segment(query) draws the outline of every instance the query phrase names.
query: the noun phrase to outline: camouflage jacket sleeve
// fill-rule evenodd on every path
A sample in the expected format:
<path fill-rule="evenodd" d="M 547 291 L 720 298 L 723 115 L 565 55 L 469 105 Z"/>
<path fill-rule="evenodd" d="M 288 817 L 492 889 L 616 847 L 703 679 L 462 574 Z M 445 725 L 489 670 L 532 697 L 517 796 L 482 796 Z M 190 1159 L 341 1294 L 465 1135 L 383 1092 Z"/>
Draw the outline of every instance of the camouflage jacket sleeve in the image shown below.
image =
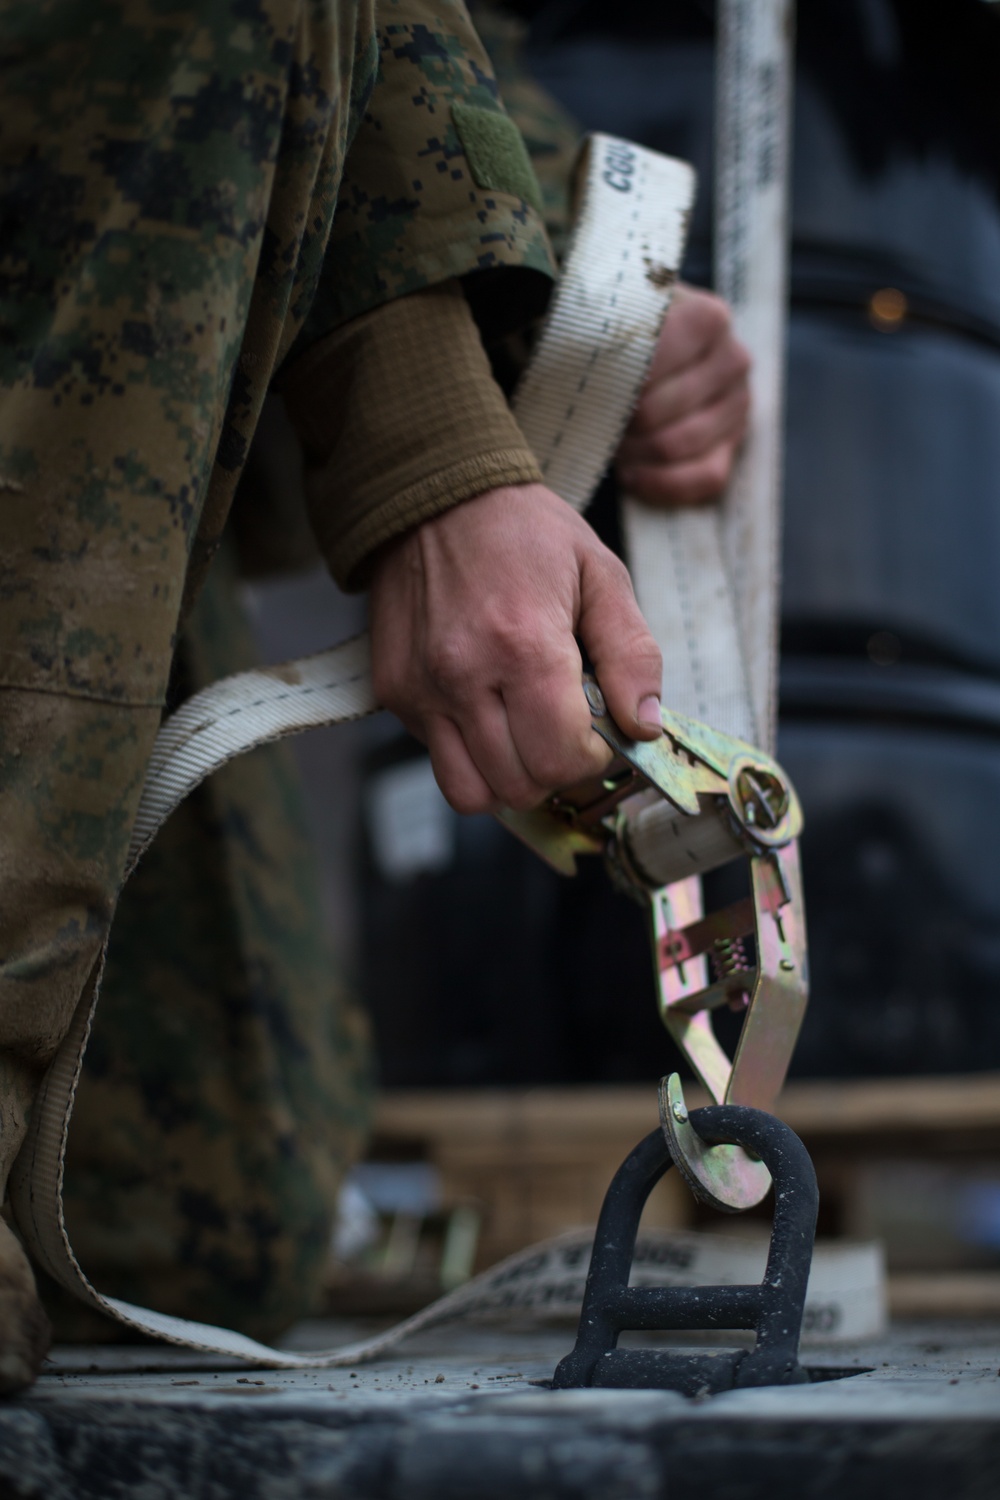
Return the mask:
<path fill-rule="evenodd" d="M 565 251 L 572 221 L 571 194 L 574 171 L 579 155 L 583 129 L 577 120 L 533 77 L 525 57 L 526 23 L 505 7 L 490 0 L 469 0 L 469 10 L 474 25 L 487 50 L 508 112 L 523 136 L 541 191 L 545 223 L 556 257 L 561 259 Z"/>
<path fill-rule="evenodd" d="M 348 321 L 396 297 L 470 273 L 508 269 L 520 274 L 488 277 L 491 320 L 513 327 L 535 315 L 544 303 L 555 268 L 541 213 L 541 195 L 522 137 L 504 110 L 491 64 L 461 0 L 377 0 L 379 63 L 376 84 L 351 142 L 319 288 L 295 353 Z"/>

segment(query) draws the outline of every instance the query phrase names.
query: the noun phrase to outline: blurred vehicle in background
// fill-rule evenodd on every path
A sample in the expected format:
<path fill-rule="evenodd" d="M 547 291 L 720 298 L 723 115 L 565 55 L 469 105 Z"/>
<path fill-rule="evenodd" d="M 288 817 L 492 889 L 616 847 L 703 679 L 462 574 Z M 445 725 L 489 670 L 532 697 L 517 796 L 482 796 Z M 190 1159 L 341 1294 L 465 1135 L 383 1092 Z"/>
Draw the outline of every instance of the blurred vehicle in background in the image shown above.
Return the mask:
<path fill-rule="evenodd" d="M 812 1077 L 954 1072 L 1000 1067 L 1000 89 L 1000 6 L 976 0 L 799 0 L 795 115 L 779 756 L 800 792 L 814 994 L 792 1072 Z M 374 1017 L 385 1084 L 440 1086 L 649 1080 L 675 1058 L 657 1016 L 642 911 L 614 892 L 596 864 L 570 883 L 553 874 L 488 818 L 458 820 L 438 796 L 422 749 L 403 738 L 378 745 L 368 759 L 365 788 L 363 985 Z M 701 181 L 685 275 L 693 282 L 711 281 L 713 9 L 708 1 L 517 0 L 526 27 L 523 60 L 536 79 L 581 122 L 692 160 Z M 596 522 L 614 540 L 614 497 L 606 483 Z"/>

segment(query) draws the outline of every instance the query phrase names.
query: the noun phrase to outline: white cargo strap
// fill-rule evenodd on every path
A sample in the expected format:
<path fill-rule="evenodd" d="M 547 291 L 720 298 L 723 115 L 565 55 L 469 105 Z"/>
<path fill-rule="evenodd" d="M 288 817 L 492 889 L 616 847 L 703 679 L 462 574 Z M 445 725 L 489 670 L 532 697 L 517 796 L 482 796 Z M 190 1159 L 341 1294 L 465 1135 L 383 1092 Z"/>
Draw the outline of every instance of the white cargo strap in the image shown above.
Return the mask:
<path fill-rule="evenodd" d="M 683 164 L 606 136 L 592 136 L 579 222 L 546 328 L 516 401 L 519 419 L 539 456 L 549 484 L 582 508 L 595 488 L 619 440 L 644 378 L 676 275 L 693 191 L 693 174 Z M 161 1314 L 101 1294 L 89 1283 L 70 1246 L 63 1215 L 62 1190 L 68 1126 L 99 991 L 100 965 L 35 1101 L 29 1133 L 11 1176 L 11 1202 L 19 1225 L 38 1263 L 75 1295 L 129 1328 L 180 1345 L 272 1367 L 330 1367 L 375 1357 L 419 1329 L 461 1314 L 465 1288 L 378 1338 L 335 1350 L 305 1354 L 272 1349 L 233 1331 Z M 200 782 L 239 753 L 304 729 L 343 722 L 374 711 L 367 640 L 361 638 L 302 661 L 240 674 L 198 693 L 164 724 L 153 752 L 129 854 L 129 871 L 175 806 Z"/>
<path fill-rule="evenodd" d="M 716 97 L 715 286 L 731 305 L 736 331 L 753 356 L 753 406 L 750 430 L 723 503 L 664 514 L 625 500 L 624 529 L 629 565 L 644 614 L 664 654 L 663 702 L 670 708 L 775 753 L 783 382 L 786 309 L 789 129 L 792 82 L 793 0 L 719 0 Z"/>

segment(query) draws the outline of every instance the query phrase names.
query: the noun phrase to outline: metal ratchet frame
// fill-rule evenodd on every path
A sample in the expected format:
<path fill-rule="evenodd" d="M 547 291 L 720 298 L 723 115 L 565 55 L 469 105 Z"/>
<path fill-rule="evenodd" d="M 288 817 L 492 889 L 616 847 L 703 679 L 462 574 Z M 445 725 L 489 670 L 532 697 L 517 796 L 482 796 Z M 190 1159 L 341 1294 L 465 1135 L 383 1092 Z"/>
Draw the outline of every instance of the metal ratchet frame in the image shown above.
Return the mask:
<path fill-rule="evenodd" d="M 649 907 L 662 1020 L 714 1101 L 771 1110 L 784 1081 L 806 1004 L 808 981 L 804 913 L 797 839 L 803 825 L 800 805 L 788 778 L 774 759 L 746 743 L 663 708 L 663 734 L 655 741 L 631 741 L 617 728 L 593 677 L 583 681 L 595 729 L 615 754 L 606 774 L 556 795 L 534 812 L 500 814 L 507 826 L 562 874 L 575 874 L 577 854 L 603 853 L 614 881 Z M 771 1185 L 768 1170 L 738 1146 L 706 1146 L 690 1125 L 679 1079 L 674 1075 L 660 1084 L 661 1119 L 674 1160 L 696 1195 L 718 1208 L 736 1213 L 762 1200 Z M 700 876 L 741 856 L 749 862 L 750 897 L 706 915 L 703 911 Z M 721 1006 L 744 1011 L 744 1021 L 732 1062 L 715 1036 L 711 1013 Z M 755 961 L 749 961 L 742 945 L 753 936 Z"/>

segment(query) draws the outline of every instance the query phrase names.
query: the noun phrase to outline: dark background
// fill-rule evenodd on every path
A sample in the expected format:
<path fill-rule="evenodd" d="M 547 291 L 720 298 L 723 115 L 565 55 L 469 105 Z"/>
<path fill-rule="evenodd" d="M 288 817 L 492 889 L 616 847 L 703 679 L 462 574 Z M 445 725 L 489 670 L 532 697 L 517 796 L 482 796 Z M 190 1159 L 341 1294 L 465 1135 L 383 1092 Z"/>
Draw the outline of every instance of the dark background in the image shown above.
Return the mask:
<path fill-rule="evenodd" d="M 799 0 L 796 68 L 779 757 L 801 793 L 813 994 L 792 1074 L 850 1077 L 1000 1068 L 1000 204 L 1000 7 L 976 0 Z M 422 751 L 385 722 L 355 735 L 345 786 L 360 755 L 363 783 L 356 860 L 330 882 L 346 944 L 352 898 L 362 926 L 357 969 L 375 1020 L 383 1081 L 390 1085 L 456 1086 L 649 1080 L 675 1060 L 656 1013 L 642 910 L 612 891 L 599 865 L 565 883 L 486 818 L 458 820 L 441 804 L 430 809 L 440 847 L 428 867 L 394 878 L 380 861 L 371 834 L 379 779 Z M 527 60 L 535 75 L 581 122 L 693 160 L 701 182 L 686 268 L 687 279 L 710 285 L 713 7 L 698 0 L 551 0 L 513 5 L 530 24 Z M 906 315 L 890 326 L 877 317 L 877 294 L 888 287 L 904 294 Z M 346 813 L 325 825 L 326 844 L 345 838 Z M 606 526 L 615 501 L 607 485 L 601 499 Z M 322 750 L 307 749 L 315 786 Z M 264 636 L 283 633 L 265 609 Z"/>

